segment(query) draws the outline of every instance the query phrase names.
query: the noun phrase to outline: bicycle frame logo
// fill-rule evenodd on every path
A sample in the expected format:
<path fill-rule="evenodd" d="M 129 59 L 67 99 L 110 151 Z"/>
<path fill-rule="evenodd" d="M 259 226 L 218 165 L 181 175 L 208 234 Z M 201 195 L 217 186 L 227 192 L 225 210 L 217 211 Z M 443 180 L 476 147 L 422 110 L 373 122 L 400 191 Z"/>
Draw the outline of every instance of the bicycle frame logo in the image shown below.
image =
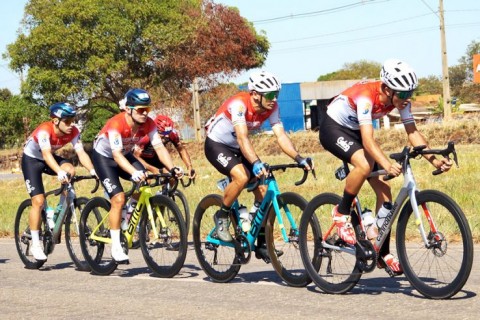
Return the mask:
<path fill-rule="evenodd" d="M 389 229 L 390 223 L 393 217 L 393 211 L 394 213 L 398 205 L 397 202 L 395 202 L 392 207 L 392 208 L 386 217 L 384 221 L 376 239 L 377 242 L 380 242 L 383 237 L 386 230 Z"/>
<path fill-rule="evenodd" d="M 145 205 L 146 204 L 142 201 L 139 201 L 135 207 L 135 209 L 131 217 L 128 227 L 127 231 L 129 235 L 133 235 L 136 226 L 140 217 L 140 213 L 142 212 Z"/>

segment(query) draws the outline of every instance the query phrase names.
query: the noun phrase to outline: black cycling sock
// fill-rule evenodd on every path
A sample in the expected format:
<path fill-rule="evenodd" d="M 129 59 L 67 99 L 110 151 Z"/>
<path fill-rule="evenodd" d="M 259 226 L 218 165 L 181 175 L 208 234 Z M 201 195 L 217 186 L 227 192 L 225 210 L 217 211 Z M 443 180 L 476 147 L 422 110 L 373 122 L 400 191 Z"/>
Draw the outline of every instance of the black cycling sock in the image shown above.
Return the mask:
<path fill-rule="evenodd" d="M 344 214 L 348 214 L 349 216 L 350 212 L 351 206 L 356 196 L 351 194 L 346 191 L 344 191 L 342 200 L 341 201 L 338 208 L 338 212 Z"/>

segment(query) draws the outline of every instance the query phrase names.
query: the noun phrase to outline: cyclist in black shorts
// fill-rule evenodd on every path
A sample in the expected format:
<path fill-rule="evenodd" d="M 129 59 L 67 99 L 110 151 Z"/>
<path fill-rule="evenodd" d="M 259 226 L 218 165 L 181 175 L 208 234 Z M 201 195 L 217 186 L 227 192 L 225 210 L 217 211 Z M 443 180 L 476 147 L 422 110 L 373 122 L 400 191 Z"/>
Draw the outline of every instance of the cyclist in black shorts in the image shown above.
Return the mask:
<path fill-rule="evenodd" d="M 233 241 L 232 236 L 228 230 L 229 222 L 229 212 L 232 204 L 252 177 L 261 177 L 267 173 L 264 164 L 256 153 L 248 136 L 250 131 L 259 129 L 264 121 L 269 120 L 278 143 L 283 152 L 300 164 L 305 165 L 306 170 L 314 169 L 307 164 L 307 158 L 300 156 L 284 129 L 280 120 L 277 99 L 281 85 L 275 76 L 268 72 L 263 71 L 254 73 L 250 76 L 248 84 L 249 92 L 241 92 L 227 99 L 208 123 L 207 136 L 205 143 L 205 154 L 209 162 L 221 173 L 231 178 L 230 184 L 226 187 L 221 208 L 214 216 L 218 238 L 224 241 Z M 256 252 L 256 258 L 262 258 L 262 254 L 266 255 L 264 237 L 259 237 Z M 261 185 L 255 192 L 255 201 L 261 201 L 266 187 Z M 260 235 L 265 232 L 261 231 Z"/>
<path fill-rule="evenodd" d="M 71 142 L 81 164 L 89 170 L 92 175 L 96 175 L 93 165 L 80 140 L 80 132 L 78 128 L 74 126 L 76 113 L 74 106 L 64 102 L 60 102 L 50 106 L 50 116 L 53 120 L 42 123 L 38 126 L 28 138 L 24 146 L 21 164 L 24 178 L 27 190 L 32 200 L 32 205 L 29 217 L 29 222 L 32 239 L 32 245 L 31 252 L 36 260 L 43 261 L 47 259 L 39 240 L 39 232 L 41 220 L 40 212 L 45 202 L 45 192 L 42 179 L 42 172 L 51 175 L 57 175 L 58 180 L 63 183 L 68 182 L 68 174 L 72 176 L 76 173 L 71 161 L 54 154 L 54 152 Z"/>

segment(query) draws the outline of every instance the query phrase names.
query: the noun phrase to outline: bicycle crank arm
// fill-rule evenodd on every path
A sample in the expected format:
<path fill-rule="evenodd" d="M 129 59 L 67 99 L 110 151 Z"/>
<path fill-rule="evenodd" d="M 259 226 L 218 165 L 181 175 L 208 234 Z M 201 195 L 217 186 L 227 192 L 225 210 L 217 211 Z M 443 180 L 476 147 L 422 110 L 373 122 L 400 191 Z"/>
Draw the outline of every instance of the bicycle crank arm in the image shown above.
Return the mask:
<path fill-rule="evenodd" d="M 356 250 L 354 249 L 355 248 L 332 245 L 324 241 L 322 241 L 322 247 L 324 248 L 341 251 L 344 252 L 354 255 L 355 255 Z"/>

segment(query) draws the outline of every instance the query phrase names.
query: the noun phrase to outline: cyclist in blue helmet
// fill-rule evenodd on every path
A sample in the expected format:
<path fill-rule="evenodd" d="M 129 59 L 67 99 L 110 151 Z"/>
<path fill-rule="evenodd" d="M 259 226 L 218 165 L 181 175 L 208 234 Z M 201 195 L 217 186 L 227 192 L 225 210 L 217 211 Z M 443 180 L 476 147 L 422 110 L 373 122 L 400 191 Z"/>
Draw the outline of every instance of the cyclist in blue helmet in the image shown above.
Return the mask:
<path fill-rule="evenodd" d="M 134 157 L 132 150 L 135 144 L 145 136 L 148 136 L 157 156 L 169 171 L 175 167 L 169 152 L 164 145 L 153 120 L 149 117 L 151 98 L 147 91 L 137 88 L 128 91 L 119 105 L 125 104 L 124 111 L 110 118 L 95 139 L 92 158 L 99 178 L 111 202 L 111 207 L 109 217 L 110 221 L 110 233 L 112 241 L 111 256 L 118 263 L 128 263 L 129 257 L 123 250 L 120 240 L 121 214 L 122 208 L 125 202 L 125 194 L 119 178 L 138 182 L 146 179 L 145 168 L 139 160 Z M 183 176 L 183 171 L 178 167 L 177 173 L 179 177 Z"/>
<path fill-rule="evenodd" d="M 53 153 L 67 144 L 71 143 L 82 165 L 89 170 L 92 175 L 96 175 L 93 165 L 80 140 L 80 132 L 78 128 L 74 126 L 76 113 L 74 106 L 66 102 L 54 103 L 50 108 L 50 116 L 52 119 L 39 125 L 28 138 L 25 145 L 21 162 L 23 174 L 27 190 L 32 200 L 32 205 L 29 218 L 32 241 L 32 245 L 31 252 L 35 259 L 41 261 L 46 260 L 47 258 L 40 244 L 39 234 L 41 219 L 41 210 L 45 202 L 44 188 L 42 178 L 42 173 L 53 175 L 57 175 L 58 180 L 63 183 L 68 182 L 68 177 L 67 172 L 71 176 L 75 175 L 75 170 L 70 160 L 64 158 Z"/>

